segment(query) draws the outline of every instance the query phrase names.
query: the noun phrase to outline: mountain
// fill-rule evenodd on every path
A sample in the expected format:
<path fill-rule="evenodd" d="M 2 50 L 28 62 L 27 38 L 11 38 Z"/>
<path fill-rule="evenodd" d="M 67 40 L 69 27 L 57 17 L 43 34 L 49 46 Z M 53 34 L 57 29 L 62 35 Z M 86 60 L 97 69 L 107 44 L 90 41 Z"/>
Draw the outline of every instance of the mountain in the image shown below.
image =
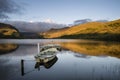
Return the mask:
<path fill-rule="evenodd" d="M 20 32 L 22 40 L 23 39 L 34 39 L 43 38 L 41 37 L 36 33 L 32 32 L 31 32 Z"/>
<path fill-rule="evenodd" d="M 117 20 L 106 22 L 96 22 L 98 21 L 94 22 L 90 22 L 86 23 L 73 26 L 68 28 L 64 30 L 61 29 L 53 32 L 54 31 L 43 32 L 45 33 L 39 34 L 41 35 L 45 38 L 63 38 L 67 39 L 65 38 L 74 39 L 92 39 L 107 40 L 115 40 L 119 41 L 120 39 L 120 19 L 118 20 Z"/>
<path fill-rule="evenodd" d="M 43 32 L 43 34 L 47 32 L 48 34 L 48 32 L 53 33 L 51 32 L 55 32 L 59 31 L 57 32 L 66 30 L 70 27 L 65 27 L 63 28 L 58 28 L 60 29 L 56 28 L 52 28 L 49 30 L 45 32 Z"/>
<path fill-rule="evenodd" d="M 19 32 L 16 28 L 11 25 L 2 23 L 0 23 L 0 38 L 19 38 L 20 37 L 20 33 Z"/>

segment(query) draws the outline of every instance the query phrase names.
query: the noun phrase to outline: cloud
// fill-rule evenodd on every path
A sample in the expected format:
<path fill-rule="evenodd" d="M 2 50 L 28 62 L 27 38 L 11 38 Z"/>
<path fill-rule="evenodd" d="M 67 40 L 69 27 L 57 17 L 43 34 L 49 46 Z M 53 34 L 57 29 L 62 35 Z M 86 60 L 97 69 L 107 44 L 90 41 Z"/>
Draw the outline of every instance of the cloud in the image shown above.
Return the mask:
<path fill-rule="evenodd" d="M 85 19 L 80 19 L 82 20 L 75 20 L 73 24 L 73 25 L 84 24 L 82 23 L 93 22 L 106 22 L 110 20 L 101 19 L 99 20 Z"/>
<path fill-rule="evenodd" d="M 75 25 L 79 24 L 88 23 L 86 22 L 91 22 L 93 20 L 89 19 L 83 19 L 79 20 L 75 20 L 74 23 Z"/>
<path fill-rule="evenodd" d="M 101 19 L 103 20 L 95 20 L 98 22 L 108 22 L 110 20 Z"/>
<path fill-rule="evenodd" d="M 63 24 L 52 23 L 44 22 L 35 22 L 31 21 L 33 22 L 18 21 L 7 21 L 3 22 L 6 23 L 10 24 L 14 26 L 18 29 L 20 30 L 18 31 L 25 32 L 23 31 L 28 32 L 43 32 L 48 30 L 52 28 L 53 28 L 57 29 L 62 28 L 67 26 Z"/>
<path fill-rule="evenodd" d="M 47 19 L 43 22 L 49 23 L 53 23 L 54 21 L 48 18 L 49 19 Z"/>
<path fill-rule="evenodd" d="M 11 0 L 0 0 L 0 19 L 9 18 L 8 14 L 18 13 L 20 9 L 20 6 L 13 1 Z"/>

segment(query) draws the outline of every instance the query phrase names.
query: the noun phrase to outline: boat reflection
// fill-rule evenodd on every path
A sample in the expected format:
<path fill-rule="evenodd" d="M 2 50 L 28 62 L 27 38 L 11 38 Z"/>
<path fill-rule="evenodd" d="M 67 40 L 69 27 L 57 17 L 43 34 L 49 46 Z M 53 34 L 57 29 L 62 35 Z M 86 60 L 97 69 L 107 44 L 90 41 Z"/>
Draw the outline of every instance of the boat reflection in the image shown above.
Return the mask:
<path fill-rule="evenodd" d="M 51 68 L 56 62 L 58 59 L 55 55 L 55 58 L 50 61 L 46 63 L 44 63 L 36 62 L 35 66 L 36 67 L 34 68 L 39 70 L 41 65 L 42 66 L 43 66 L 47 69 Z"/>
<path fill-rule="evenodd" d="M 28 73 L 35 71 L 35 69 L 39 69 L 37 70 L 40 71 L 40 66 L 43 66 L 47 69 L 51 68 L 57 61 L 58 59 L 56 55 L 54 58 L 54 59 L 51 60 L 46 63 L 36 62 L 33 70 L 26 72 L 25 71 L 24 65 L 25 66 L 23 58 L 21 61 L 21 76 L 23 76 L 27 74 Z"/>

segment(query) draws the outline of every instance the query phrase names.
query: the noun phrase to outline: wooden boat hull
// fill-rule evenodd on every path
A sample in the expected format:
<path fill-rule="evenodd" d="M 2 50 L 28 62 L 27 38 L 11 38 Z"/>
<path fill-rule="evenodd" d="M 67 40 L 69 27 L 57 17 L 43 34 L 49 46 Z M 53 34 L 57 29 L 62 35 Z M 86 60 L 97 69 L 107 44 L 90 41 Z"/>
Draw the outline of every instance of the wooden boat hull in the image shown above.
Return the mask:
<path fill-rule="evenodd" d="M 46 63 L 54 59 L 56 57 L 54 56 L 50 56 L 52 57 L 42 58 L 39 57 L 34 59 L 36 59 L 36 62 L 42 63 Z"/>

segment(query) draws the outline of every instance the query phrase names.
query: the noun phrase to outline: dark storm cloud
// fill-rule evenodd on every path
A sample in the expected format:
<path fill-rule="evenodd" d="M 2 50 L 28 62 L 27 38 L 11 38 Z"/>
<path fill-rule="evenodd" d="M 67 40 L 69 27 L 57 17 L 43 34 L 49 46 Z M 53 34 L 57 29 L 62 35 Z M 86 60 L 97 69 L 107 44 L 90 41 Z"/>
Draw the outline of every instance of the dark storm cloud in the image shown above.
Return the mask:
<path fill-rule="evenodd" d="M 8 14 L 17 13 L 19 12 L 20 6 L 13 1 L 11 0 L 0 0 L 0 19 L 7 18 L 9 18 Z"/>

